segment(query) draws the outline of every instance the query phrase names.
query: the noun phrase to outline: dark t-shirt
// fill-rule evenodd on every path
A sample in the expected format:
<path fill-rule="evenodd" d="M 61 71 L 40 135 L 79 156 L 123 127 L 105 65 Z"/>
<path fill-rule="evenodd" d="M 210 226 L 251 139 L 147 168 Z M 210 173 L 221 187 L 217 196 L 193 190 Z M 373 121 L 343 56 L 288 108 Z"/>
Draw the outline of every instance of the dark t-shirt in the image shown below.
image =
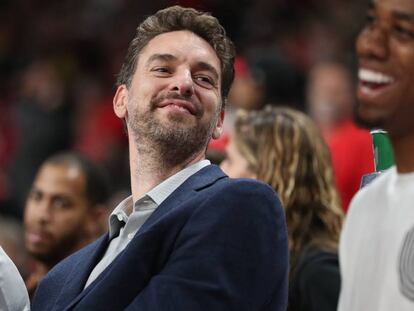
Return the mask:
<path fill-rule="evenodd" d="M 338 258 L 338 254 L 313 248 L 310 248 L 303 251 L 299 258 L 298 264 L 291 278 L 289 293 L 289 311 L 336 311 L 340 289 L 340 276 Z"/>

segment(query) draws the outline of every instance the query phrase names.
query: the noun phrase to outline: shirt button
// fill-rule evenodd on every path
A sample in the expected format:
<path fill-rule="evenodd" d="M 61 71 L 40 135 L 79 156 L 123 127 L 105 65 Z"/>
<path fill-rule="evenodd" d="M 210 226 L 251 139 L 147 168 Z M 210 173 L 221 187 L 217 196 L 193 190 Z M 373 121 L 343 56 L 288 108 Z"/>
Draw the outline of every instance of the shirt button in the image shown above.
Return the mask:
<path fill-rule="evenodd" d="M 134 235 L 134 233 L 129 233 L 128 235 L 128 239 L 131 240 L 133 239 Z"/>
<path fill-rule="evenodd" d="M 117 217 L 119 221 L 123 221 L 123 218 L 121 214 L 118 214 Z"/>

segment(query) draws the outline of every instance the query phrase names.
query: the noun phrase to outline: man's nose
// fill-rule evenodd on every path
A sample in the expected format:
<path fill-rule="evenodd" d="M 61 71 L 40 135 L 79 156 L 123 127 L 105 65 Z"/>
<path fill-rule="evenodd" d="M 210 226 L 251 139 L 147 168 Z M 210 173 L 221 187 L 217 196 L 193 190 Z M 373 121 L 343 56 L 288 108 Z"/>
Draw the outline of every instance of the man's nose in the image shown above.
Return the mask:
<path fill-rule="evenodd" d="M 383 60 L 387 58 L 389 51 L 389 37 L 388 32 L 385 28 L 380 25 L 372 25 L 361 32 L 357 40 L 357 52 L 360 57 L 364 57 L 369 59 L 378 60 Z"/>
<path fill-rule="evenodd" d="M 51 206 L 49 201 L 45 199 L 41 200 L 41 202 L 40 200 L 35 208 L 35 214 L 38 221 L 44 223 L 50 221 L 51 215 Z"/>
<path fill-rule="evenodd" d="M 194 94 L 194 83 L 193 81 L 191 72 L 188 70 L 183 70 L 179 72 L 178 71 L 174 79 L 174 81 L 172 86 L 172 90 L 179 93 L 181 96 L 189 98 L 190 97 Z"/>

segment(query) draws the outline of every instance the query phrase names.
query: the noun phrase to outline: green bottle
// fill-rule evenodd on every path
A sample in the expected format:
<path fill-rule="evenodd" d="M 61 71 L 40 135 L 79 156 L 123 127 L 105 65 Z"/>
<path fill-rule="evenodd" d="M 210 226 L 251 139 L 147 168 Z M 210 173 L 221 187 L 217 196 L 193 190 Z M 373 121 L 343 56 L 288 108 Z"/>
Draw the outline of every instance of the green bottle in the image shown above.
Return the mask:
<path fill-rule="evenodd" d="M 363 176 L 361 182 L 360 188 L 361 188 L 367 185 L 384 171 L 390 168 L 394 163 L 394 155 L 391 142 L 388 135 L 386 131 L 379 129 L 374 129 L 370 131 L 372 138 L 374 155 L 375 171 L 374 173 L 368 174 Z"/>
<path fill-rule="evenodd" d="M 379 129 L 375 129 L 370 132 L 372 136 L 373 145 L 374 153 L 375 171 L 378 172 L 383 171 L 391 167 L 394 163 L 394 155 L 392 147 L 390 140 L 386 131 Z"/>

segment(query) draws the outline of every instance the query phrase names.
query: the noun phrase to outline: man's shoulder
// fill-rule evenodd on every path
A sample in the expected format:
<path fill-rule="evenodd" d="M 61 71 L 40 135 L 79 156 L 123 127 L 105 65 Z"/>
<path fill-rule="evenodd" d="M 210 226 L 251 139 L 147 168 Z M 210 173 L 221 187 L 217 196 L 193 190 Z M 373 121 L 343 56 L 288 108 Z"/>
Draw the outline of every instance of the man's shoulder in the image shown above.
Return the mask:
<path fill-rule="evenodd" d="M 265 192 L 271 194 L 275 193 L 273 189 L 267 184 L 261 181 L 255 179 L 247 178 L 231 178 L 226 175 L 224 176 L 226 177 L 219 180 L 215 183 L 216 189 L 222 188 L 233 189 L 239 191 L 246 192 L 253 192 L 260 191 Z"/>
<path fill-rule="evenodd" d="M 191 213 L 200 214 L 198 213 L 215 215 L 209 219 L 219 219 L 221 216 L 225 218 L 231 216 L 233 219 L 235 214 L 239 219 L 251 219 L 270 218 L 277 222 L 284 220 L 284 213 L 281 202 L 273 189 L 268 185 L 256 180 L 250 179 L 239 179 L 223 178 L 207 188 L 202 190 L 199 197 L 194 200 L 200 200 L 200 204 L 197 204 Z"/>
<path fill-rule="evenodd" d="M 351 243 L 355 246 L 357 242 L 362 241 L 359 239 L 355 240 L 355 237 L 362 235 L 366 235 L 367 230 L 374 230 L 379 222 L 384 222 L 384 216 L 387 212 L 388 204 L 388 190 L 396 173 L 392 169 L 383 173 L 373 181 L 359 191 L 357 193 L 352 200 L 345 220 L 341 235 L 341 244 L 343 245 Z"/>
<path fill-rule="evenodd" d="M 11 306 L 12 310 L 29 310 L 29 299 L 25 285 L 16 267 L 12 261 L 0 246 L 0 310 L 9 310 L 8 307 Z"/>
<path fill-rule="evenodd" d="M 202 193 L 210 196 L 217 195 L 224 197 L 232 197 L 236 200 L 245 198 L 247 196 L 261 196 L 268 199 L 275 200 L 280 204 L 280 202 L 274 190 L 269 185 L 255 179 L 245 178 L 230 178 L 225 174 L 222 171 L 217 165 L 209 165 L 194 175 L 192 181 L 190 178 L 189 182 L 194 182 L 194 178 L 207 177 L 203 182 L 199 183 L 200 187 L 196 187 L 197 192 L 198 191 L 202 190 Z"/>
<path fill-rule="evenodd" d="M 349 214 L 353 214 L 355 211 L 353 210 L 361 210 L 361 208 L 369 208 L 378 201 L 381 201 L 383 196 L 386 196 L 386 190 L 389 186 L 389 184 L 395 176 L 395 168 L 391 168 L 391 169 L 387 171 L 382 173 L 369 184 L 357 192 L 351 202 L 349 210 Z"/>
<path fill-rule="evenodd" d="M 260 181 L 252 179 L 244 178 L 223 178 L 217 182 L 211 187 L 211 191 L 219 197 L 223 199 L 230 197 L 236 201 L 244 200 L 247 198 L 258 198 L 261 200 L 275 202 L 280 205 L 281 204 L 277 195 L 273 188 L 266 184 Z"/>

